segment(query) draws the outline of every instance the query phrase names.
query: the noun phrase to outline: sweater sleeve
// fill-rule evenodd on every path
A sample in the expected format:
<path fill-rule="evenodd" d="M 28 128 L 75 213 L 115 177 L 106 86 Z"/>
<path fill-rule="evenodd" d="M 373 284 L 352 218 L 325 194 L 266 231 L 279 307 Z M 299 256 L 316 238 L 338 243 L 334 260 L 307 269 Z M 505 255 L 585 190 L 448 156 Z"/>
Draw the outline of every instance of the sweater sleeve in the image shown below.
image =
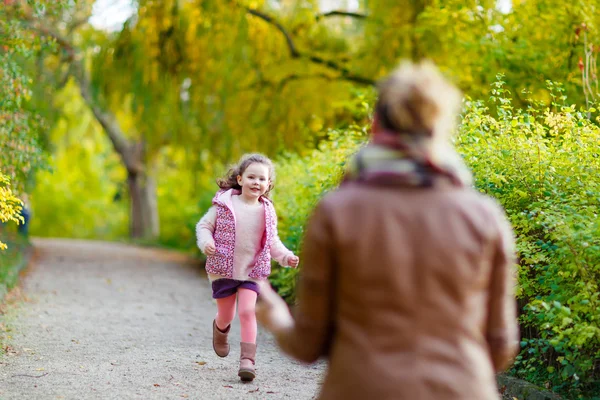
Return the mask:
<path fill-rule="evenodd" d="M 498 234 L 496 242 L 492 267 L 489 291 L 488 314 L 486 337 L 496 372 L 500 372 L 507 368 L 519 350 L 519 331 L 517 321 L 517 306 L 514 291 L 516 283 L 516 256 L 514 239 L 512 228 L 502 210 L 497 205 L 496 214 L 496 222 L 498 229 Z"/>
<path fill-rule="evenodd" d="M 335 281 L 335 268 L 336 264 L 332 243 L 332 230 L 322 202 L 316 209 L 307 227 L 302 254 L 303 258 L 303 268 L 300 273 L 297 289 L 298 293 L 298 304 L 294 313 L 294 321 L 290 326 L 279 331 L 275 335 L 282 350 L 293 357 L 301 361 L 310 363 L 316 361 L 319 357 L 327 355 L 335 327 L 333 322 Z"/>
<path fill-rule="evenodd" d="M 281 265 L 285 267 L 289 266 L 288 259 L 295 254 L 284 246 L 278 235 L 277 226 L 277 220 L 275 224 L 274 234 L 270 243 L 270 254 L 272 259 L 273 259 Z"/>
<path fill-rule="evenodd" d="M 214 244 L 213 234 L 214 234 L 216 223 L 216 211 L 215 207 L 211 207 L 203 217 L 199 221 L 196 226 L 196 230 L 197 244 L 199 249 L 204 253 L 205 249 L 208 244 Z"/>

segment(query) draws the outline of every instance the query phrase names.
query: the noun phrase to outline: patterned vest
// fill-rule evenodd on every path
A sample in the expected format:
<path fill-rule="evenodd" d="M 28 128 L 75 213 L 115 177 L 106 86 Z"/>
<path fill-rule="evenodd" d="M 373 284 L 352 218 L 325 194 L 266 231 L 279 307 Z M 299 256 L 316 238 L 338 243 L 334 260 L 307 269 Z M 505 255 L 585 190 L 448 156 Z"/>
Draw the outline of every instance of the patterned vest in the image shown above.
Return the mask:
<path fill-rule="evenodd" d="M 212 203 L 216 208 L 216 223 L 215 230 L 213 235 L 215 243 L 216 253 L 212 256 L 207 256 L 206 265 L 206 270 L 208 273 L 220 275 L 227 278 L 233 278 L 233 267 L 235 243 L 235 228 L 236 222 L 231 197 L 234 194 L 240 194 L 239 190 L 232 189 L 225 191 L 218 191 L 213 199 Z M 259 199 L 263 204 L 265 212 L 265 231 L 262 238 L 261 245 L 261 249 L 258 254 L 254 265 L 249 275 L 250 278 L 259 279 L 265 279 L 270 275 L 271 269 L 270 243 L 277 231 L 277 217 L 272 202 L 265 197 Z"/>

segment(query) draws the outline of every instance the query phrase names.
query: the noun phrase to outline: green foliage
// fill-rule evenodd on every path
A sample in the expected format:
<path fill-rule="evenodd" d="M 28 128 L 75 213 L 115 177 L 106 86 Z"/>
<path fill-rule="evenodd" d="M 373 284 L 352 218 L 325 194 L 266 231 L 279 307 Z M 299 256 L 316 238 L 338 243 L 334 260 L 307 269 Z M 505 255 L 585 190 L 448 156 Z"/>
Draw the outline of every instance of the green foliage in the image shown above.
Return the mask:
<path fill-rule="evenodd" d="M 278 179 L 273 197 L 279 218 L 279 234 L 282 241 L 289 248 L 298 253 L 300 249 L 305 226 L 316 203 L 325 193 L 338 185 L 342 175 L 346 161 L 366 139 L 367 135 L 366 129 L 356 126 L 343 130 L 334 130 L 329 133 L 329 140 L 323 143 L 316 149 L 306 155 L 290 154 L 278 160 L 277 165 Z M 295 298 L 295 286 L 298 269 L 287 269 L 276 267 L 270 279 L 276 289 L 289 302 L 293 302 Z"/>
<path fill-rule="evenodd" d="M 33 235 L 53 237 L 65 237 L 107 239 L 121 239 L 127 237 L 127 212 L 125 172 L 101 128 L 77 93 L 77 87 L 71 83 L 53 99 L 63 114 L 50 133 L 49 138 L 54 151 L 51 160 L 53 166 L 52 171 L 40 171 L 36 177 L 37 183 L 31 197 L 32 206 L 34 210 L 31 221 L 31 231 Z"/>
<path fill-rule="evenodd" d="M 160 214 L 160 244 L 169 247 L 199 252 L 196 246 L 195 226 L 205 211 L 210 208 L 213 196 L 218 189 L 215 179 L 217 175 L 222 174 L 226 167 L 218 163 L 212 163 L 206 152 L 203 157 L 198 157 L 202 165 L 190 166 L 184 150 L 165 149 L 161 154 L 158 163 L 161 169 L 160 182 L 157 195 Z"/>
<path fill-rule="evenodd" d="M 555 100 L 549 105 L 532 101 L 527 109 L 515 109 L 501 76 L 494 86 L 488 103 L 469 100 L 460 128 L 458 146 L 475 174 L 477 187 L 500 200 L 507 211 L 518 237 L 518 250 L 520 258 L 518 295 L 522 308 L 520 318 L 523 330 L 522 350 L 512 370 L 515 374 L 542 385 L 548 384 L 555 390 L 572 394 L 597 392 L 600 387 L 600 377 L 596 363 L 600 356 L 600 302 L 598 285 L 600 281 L 600 220 L 597 215 L 600 198 L 600 163 L 598 147 L 600 128 L 588 115 L 597 113 L 595 109 L 585 110 L 567 104 L 561 85 L 548 83 L 549 95 Z"/>
<path fill-rule="evenodd" d="M 36 115 L 28 110 L 26 104 L 31 94 L 30 85 L 32 80 L 24 74 L 19 64 L 20 61 L 33 55 L 33 47 L 41 45 L 26 36 L 15 21 L 8 18 L 5 14 L 6 10 L 4 5 L 0 13 L 0 62 L 0 165 L 4 173 L 13 179 L 14 183 L 20 187 L 26 179 L 30 171 L 41 163 L 38 145 L 36 140 L 40 123 Z"/>
<path fill-rule="evenodd" d="M 279 235 L 284 244 L 298 254 L 300 252 L 305 226 L 315 205 L 324 194 L 338 185 L 342 177 L 346 161 L 367 140 L 368 132 L 366 121 L 370 115 L 374 92 L 367 91 L 363 93 L 357 93 L 354 101 L 346 104 L 347 109 L 357 123 L 329 131 L 325 140 L 320 143 L 317 148 L 300 154 L 294 153 L 286 154 L 276 160 L 276 171 L 277 177 L 273 197 L 279 219 Z M 295 300 L 295 286 L 298 269 L 275 267 L 270 278 L 273 285 L 286 300 L 292 304 Z"/>
<path fill-rule="evenodd" d="M 3 224 L 9 221 L 20 223 L 22 219 L 18 216 L 22 206 L 21 201 L 14 195 L 10 187 L 10 179 L 0 173 L 0 224 Z M 0 251 L 6 249 L 6 244 L 0 240 Z"/>
<path fill-rule="evenodd" d="M 37 169 L 45 165 L 44 159 L 39 143 L 40 130 L 44 123 L 30 104 L 32 79 L 24 70 L 22 66 L 25 61 L 32 58 L 37 50 L 49 46 L 47 42 L 28 34 L 15 16 L 20 11 L 9 1 L 4 1 L 0 8 L 0 175 L 0 223 L 11 221 L 21 224 L 22 220 L 18 215 L 23 203 L 17 197 L 24 191 L 26 184 Z M 45 1 L 39 1 L 32 9 L 36 11 L 46 6 Z M 54 2 L 49 10 L 61 6 L 61 2 Z M 5 244 L 0 241 L 0 251 L 6 248 Z"/>

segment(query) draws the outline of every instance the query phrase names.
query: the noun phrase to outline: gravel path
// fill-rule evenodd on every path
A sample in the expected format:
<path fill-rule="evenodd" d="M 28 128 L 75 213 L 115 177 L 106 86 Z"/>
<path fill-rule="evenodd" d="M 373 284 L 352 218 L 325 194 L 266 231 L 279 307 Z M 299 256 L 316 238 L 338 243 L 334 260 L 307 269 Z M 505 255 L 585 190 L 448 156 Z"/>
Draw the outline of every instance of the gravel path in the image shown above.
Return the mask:
<path fill-rule="evenodd" d="M 25 300 L 10 308 L 3 318 L 8 353 L 0 358 L 0 399 L 260 399 L 313 399 L 318 392 L 324 369 L 324 363 L 307 366 L 295 362 L 278 353 L 270 334 L 259 332 L 257 362 L 257 378 L 253 383 L 242 384 L 237 376 L 239 349 L 239 322 L 234 323 L 231 336 L 232 350 L 228 358 L 222 359 L 214 354 L 211 344 L 211 324 L 215 311 L 210 295 L 209 283 L 200 268 L 185 256 L 173 252 L 100 242 L 48 239 L 35 239 L 35 258 L 22 284 Z"/>

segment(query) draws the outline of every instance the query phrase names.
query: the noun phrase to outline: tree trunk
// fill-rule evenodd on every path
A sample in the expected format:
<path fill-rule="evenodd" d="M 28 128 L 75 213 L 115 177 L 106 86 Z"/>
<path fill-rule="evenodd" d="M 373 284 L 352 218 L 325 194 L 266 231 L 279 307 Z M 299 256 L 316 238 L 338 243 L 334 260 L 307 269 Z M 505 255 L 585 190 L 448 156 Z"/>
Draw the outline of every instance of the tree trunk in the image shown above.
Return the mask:
<path fill-rule="evenodd" d="M 156 183 L 155 179 L 144 171 L 138 172 L 128 171 L 128 184 L 130 196 L 130 234 L 131 238 L 139 239 L 154 240 L 158 238 L 159 234 L 159 219 L 157 202 Z"/>
<path fill-rule="evenodd" d="M 127 171 L 128 177 L 128 185 L 130 197 L 130 237 L 134 239 L 155 240 L 159 237 L 159 221 L 157 200 L 156 183 L 153 175 L 154 171 L 149 171 L 148 163 L 145 157 L 145 141 L 134 141 L 128 140 L 122 131 L 113 113 L 107 108 L 103 108 L 92 97 L 91 84 L 82 66 L 78 64 L 75 70 L 81 93 L 96 118 L 111 141 L 115 150 L 119 155 Z"/>

